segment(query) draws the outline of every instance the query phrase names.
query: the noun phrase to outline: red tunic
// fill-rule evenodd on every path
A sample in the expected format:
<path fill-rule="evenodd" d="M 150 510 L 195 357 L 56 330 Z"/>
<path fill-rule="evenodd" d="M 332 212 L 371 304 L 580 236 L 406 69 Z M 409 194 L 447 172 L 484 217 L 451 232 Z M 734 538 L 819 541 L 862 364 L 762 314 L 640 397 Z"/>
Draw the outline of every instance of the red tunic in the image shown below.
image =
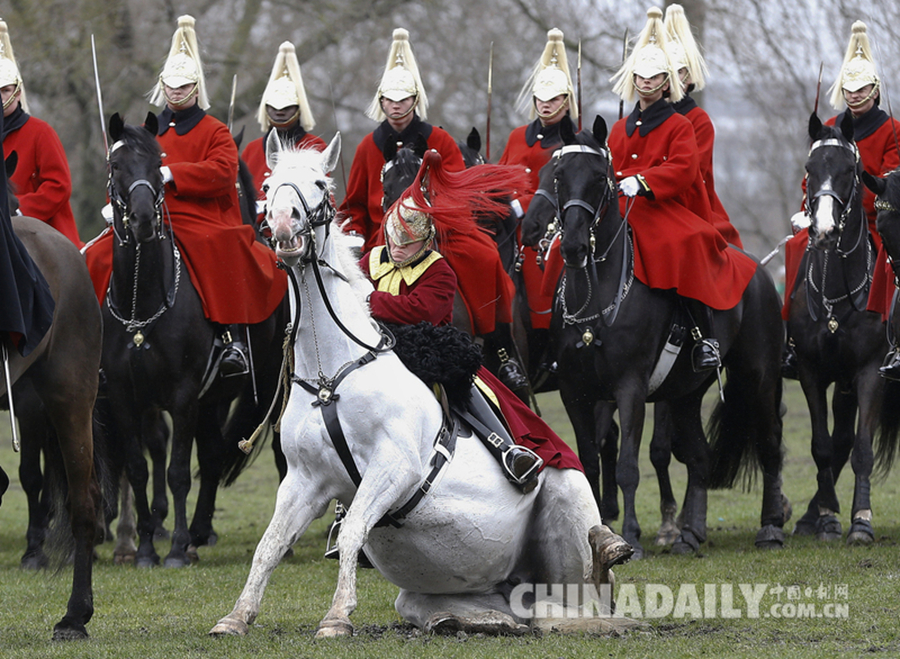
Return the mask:
<path fill-rule="evenodd" d="M 382 292 L 374 291 L 370 298 L 370 307 L 374 318 L 389 322 L 412 324 L 425 321 L 438 325 L 448 325 L 452 318 L 453 299 L 456 287 L 454 272 L 447 267 L 445 259 L 438 259 L 432 263 L 409 285 L 401 284 L 400 294 L 395 296 Z M 518 444 L 534 450 L 544 461 L 545 466 L 583 470 L 578 457 L 572 450 L 541 418 L 536 415 L 485 368 L 481 367 L 476 375 L 487 384 L 497 398 L 502 412 L 513 436 Z M 359 263 L 364 272 L 369 275 L 370 254 L 366 254 Z"/>
<path fill-rule="evenodd" d="M 550 159 L 554 151 L 561 146 L 561 141 L 555 140 L 528 138 L 527 134 L 533 134 L 538 128 L 539 120 L 535 120 L 538 124 L 533 123 L 514 129 L 509 136 L 503 153 L 498 163 L 502 165 L 519 165 L 524 167 L 529 179 L 528 189 L 521 191 L 517 197 L 524 213 L 526 211 L 539 185 L 539 174 L 541 169 Z M 537 251 L 532 247 L 526 247 L 522 270 L 530 312 L 532 328 L 547 329 L 550 325 L 554 283 L 548 293 L 541 288 L 544 274 L 537 262 Z"/>
<path fill-rule="evenodd" d="M 271 173 L 266 161 L 265 148 L 265 141 L 269 134 L 251 141 L 244 150 L 241 156 L 253 176 L 255 187 L 259 198 L 264 198 L 262 187 L 265 180 Z M 327 146 L 326 142 L 317 136 L 304 132 L 301 138 L 295 142 L 295 148 L 315 148 L 323 152 Z"/>
<path fill-rule="evenodd" d="M 366 240 L 362 251 L 367 252 L 377 245 L 385 243 L 382 229 L 383 211 L 383 188 L 381 180 L 381 172 L 385 163 L 384 157 L 375 140 L 374 133 L 369 133 L 358 146 L 352 162 L 348 179 L 346 196 L 339 210 L 351 220 L 348 229 L 354 231 Z M 444 130 L 418 121 L 417 126 L 424 126 L 426 131 L 430 128 L 430 134 L 427 138 L 428 148 L 437 150 L 442 156 L 444 168 L 448 171 L 460 171 L 466 168 L 461 154 L 453 138 Z M 385 121 L 379 129 L 384 130 Z"/>
<path fill-rule="evenodd" d="M 856 141 L 864 169 L 873 176 L 882 177 L 900 166 L 900 160 L 895 135 L 900 136 L 900 122 L 884 115 L 884 120 L 874 131 Z M 875 194 L 863 186 L 863 207 L 866 214 L 869 228 L 878 252 L 868 303 L 868 310 L 880 313 L 885 317 L 889 314 L 891 298 L 894 290 L 893 273 L 887 261 L 881 238 L 876 228 Z M 808 243 L 808 229 L 801 229 L 785 246 L 785 300 L 782 312 L 784 320 L 788 319 L 792 292 L 795 286 L 800 264 Z M 806 178 L 802 183 L 803 194 L 802 210 L 806 205 Z M 839 115 L 826 120 L 825 125 L 835 126 Z M 882 111 L 876 106 L 872 111 L 879 117 Z"/>
<path fill-rule="evenodd" d="M 9 133 L 3 141 L 3 148 L 7 158 L 14 150 L 18 156 L 17 167 L 10 180 L 14 187 L 22 214 L 42 220 L 62 233 L 80 248 L 83 244 L 79 237 L 70 202 L 72 186 L 70 171 L 63 147 L 55 131 L 45 122 L 32 116 L 28 118 L 20 128 Z"/>
<path fill-rule="evenodd" d="M 643 175 L 654 196 L 653 200 L 640 196 L 634 198 L 629 217 L 635 244 L 635 277 L 651 288 L 676 290 L 682 296 L 698 300 L 714 309 L 723 310 L 736 307 L 756 269 L 756 263 L 744 254 L 731 248 L 709 220 L 708 196 L 700 172 L 698 150 L 690 120 L 673 112 L 643 137 L 637 127 L 630 137 L 626 130 L 627 118 L 618 121 L 610 131 L 609 146 L 618 180 L 637 174 Z M 624 214 L 630 199 L 621 197 L 619 210 Z"/>
<path fill-rule="evenodd" d="M 715 190 L 713 162 L 715 131 L 713 124 L 708 114 L 698 106 L 694 105 L 684 116 L 690 121 L 694 129 L 695 137 L 699 151 L 700 163 L 700 172 L 708 194 L 713 225 L 718 229 L 728 243 L 737 247 L 743 248 L 739 233 L 732 223 L 724 207 Z"/>
<path fill-rule="evenodd" d="M 173 127 L 158 137 L 163 153 L 163 164 L 171 169 L 173 181 L 166 184 L 165 203 L 172 221 L 173 230 L 189 273 L 201 299 L 206 317 L 220 324 L 256 324 L 269 317 L 284 297 L 287 285 L 285 273 L 276 268 L 274 252 L 255 240 L 255 229 L 242 223 L 236 188 L 238 153 L 232 137 L 223 123 L 206 114 L 186 135 L 178 135 Z M 105 296 L 112 268 L 112 234 L 106 231 L 84 251 L 98 297 L 102 303 Z"/>

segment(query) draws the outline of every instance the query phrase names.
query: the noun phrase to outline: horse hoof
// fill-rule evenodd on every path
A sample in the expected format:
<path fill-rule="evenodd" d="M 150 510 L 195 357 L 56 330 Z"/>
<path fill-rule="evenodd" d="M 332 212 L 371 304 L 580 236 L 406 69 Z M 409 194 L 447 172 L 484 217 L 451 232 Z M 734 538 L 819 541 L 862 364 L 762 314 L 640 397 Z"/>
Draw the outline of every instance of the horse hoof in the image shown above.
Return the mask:
<path fill-rule="evenodd" d="M 242 620 L 234 618 L 230 616 L 226 616 L 218 621 L 216 625 L 208 632 L 208 635 L 218 637 L 230 635 L 233 636 L 244 636 L 248 634 L 249 630 L 249 625 Z"/>
<path fill-rule="evenodd" d="M 145 556 L 137 558 L 134 562 L 135 567 L 140 568 L 152 568 L 158 566 L 160 562 L 159 556 Z"/>
<path fill-rule="evenodd" d="M 673 543 L 671 553 L 677 555 L 689 555 L 699 552 L 701 541 L 696 537 L 694 533 L 687 529 L 683 529 L 675 542 Z"/>
<path fill-rule="evenodd" d="M 353 625 L 349 621 L 335 620 L 330 621 L 322 621 L 316 631 L 315 638 L 331 638 L 348 636 L 352 636 L 354 631 Z"/>
<path fill-rule="evenodd" d="M 665 547 L 672 545 L 678 538 L 680 533 L 678 529 L 674 528 L 666 530 L 661 529 L 656 536 L 654 543 L 656 546 Z"/>
<path fill-rule="evenodd" d="M 766 525 L 758 531 L 755 541 L 755 546 L 760 549 L 779 549 L 783 548 L 785 539 L 784 532 L 782 528 L 772 525 Z"/>
<path fill-rule="evenodd" d="M 21 560 L 20 564 L 20 568 L 24 570 L 36 571 L 47 568 L 49 564 L 49 560 L 46 555 L 42 552 L 38 553 L 33 553 L 24 555 Z"/>
<path fill-rule="evenodd" d="M 178 568 L 189 567 L 191 564 L 190 560 L 185 556 L 176 556 L 170 555 L 166 557 L 164 563 L 164 567 L 169 568 Z"/>
<path fill-rule="evenodd" d="M 54 627 L 52 638 L 53 641 L 72 641 L 81 640 L 89 638 L 87 631 L 83 625 L 69 626 L 62 626 L 61 622 Z"/>
<path fill-rule="evenodd" d="M 816 532 L 816 517 L 804 514 L 795 524 L 793 531 L 793 535 L 802 536 L 813 536 Z"/>
<path fill-rule="evenodd" d="M 122 554 L 114 554 L 114 565 L 133 565 L 136 561 L 136 557 L 134 553 L 126 553 Z"/>
<path fill-rule="evenodd" d="M 439 612 L 432 615 L 426 623 L 423 629 L 424 634 L 447 636 L 452 636 L 462 632 L 469 634 L 482 634 L 492 636 L 519 636 L 530 632 L 530 628 L 526 625 L 517 623 L 510 615 L 497 611 L 489 610 L 470 614 L 465 619 L 448 612 Z"/>
<path fill-rule="evenodd" d="M 860 519 L 855 519 L 852 523 L 850 531 L 847 538 L 847 546 L 867 546 L 873 544 L 875 540 L 874 534 L 874 530 L 871 524 L 868 520 Z"/>
<path fill-rule="evenodd" d="M 197 546 L 193 545 L 189 545 L 186 551 L 186 556 L 190 563 L 194 564 L 198 563 L 200 559 Z"/>
<path fill-rule="evenodd" d="M 601 570 L 606 571 L 617 565 L 627 562 L 635 554 L 635 549 L 619 535 L 614 533 L 606 525 L 592 527 L 589 531 L 589 542 L 593 551 L 595 564 L 599 566 Z"/>
<path fill-rule="evenodd" d="M 833 541 L 841 539 L 842 535 L 842 529 L 840 521 L 833 515 L 822 515 L 818 517 L 816 524 L 816 532 L 815 536 L 818 541 Z"/>

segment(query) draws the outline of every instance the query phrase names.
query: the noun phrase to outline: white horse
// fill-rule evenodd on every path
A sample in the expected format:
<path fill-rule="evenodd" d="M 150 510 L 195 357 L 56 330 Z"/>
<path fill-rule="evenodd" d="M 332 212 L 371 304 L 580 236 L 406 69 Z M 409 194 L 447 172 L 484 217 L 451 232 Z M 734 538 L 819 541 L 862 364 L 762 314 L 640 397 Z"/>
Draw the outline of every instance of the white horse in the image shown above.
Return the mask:
<path fill-rule="evenodd" d="M 316 631 L 319 637 L 353 634 L 349 617 L 357 605 L 356 574 L 358 552 L 363 548 L 381 574 L 401 589 L 395 605 L 401 616 L 422 629 L 439 632 L 462 630 L 502 633 L 526 630 L 522 606 L 529 604 L 528 594 L 553 590 L 526 584 L 574 584 L 579 596 L 603 591 L 612 580 L 611 566 L 630 558 L 630 547 L 604 525 L 586 479 L 578 470 L 545 469 L 535 490 L 525 495 L 506 479 L 478 437 L 460 435 L 438 482 L 402 520 L 402 526 L 375 526 L 382 518 L 404 506 L 421 487 L 432 468 L 436 440 L 443 426 L 442 406 L 428 386 L 408 371 L 391 351 L 376 350 L 383 338 L 365 303 L 372 286 L 362 274 L 342 232 L 334 222 L 330 173 L 337 164 L 341 138 L 338 133 L 324 152 L 283 148 L 274 133 L 266 146 L 272 175 L 268 178 L 267 217 L 279 257 L 294 270 L 301 312 L 294 328 L 295 378 L 281 426 L 288 473 L 279 487 L 274 515 L 255 552 L 248 580 L 232 612 L 220 620 L 210 634 L 246 634 L 257 615 L 267 581 L 283 555 L 315 519 L 325 514 L 334 499 L 350 504 L 337 541 L 340 556 L 338 581 L 332 604 Z M 324 402 L 335 406 L 340 427 L 361 478 L 357 486 L 337 452 L 321 410 Z M 615 622 L 596 616 L 599 601 L 595 598 L 578 611 L 591 630 L 608 630 Z M 373 355 L 365 365 L 355 366 L 365 355 Z"/>

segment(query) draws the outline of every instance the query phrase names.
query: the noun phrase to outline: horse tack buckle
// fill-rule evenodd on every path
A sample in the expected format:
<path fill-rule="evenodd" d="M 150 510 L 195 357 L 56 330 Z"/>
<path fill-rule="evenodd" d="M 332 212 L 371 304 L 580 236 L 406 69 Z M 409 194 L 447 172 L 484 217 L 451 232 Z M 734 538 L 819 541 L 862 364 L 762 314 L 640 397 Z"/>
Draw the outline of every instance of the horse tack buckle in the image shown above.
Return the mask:
<path fill-rule="evenodd" d="M 334 395 L 334 391 L 329 384 L 322 384 L 318 390 L 317 397 L 319 403 L 326 406 L 339 399 L 339 396 Z"/>

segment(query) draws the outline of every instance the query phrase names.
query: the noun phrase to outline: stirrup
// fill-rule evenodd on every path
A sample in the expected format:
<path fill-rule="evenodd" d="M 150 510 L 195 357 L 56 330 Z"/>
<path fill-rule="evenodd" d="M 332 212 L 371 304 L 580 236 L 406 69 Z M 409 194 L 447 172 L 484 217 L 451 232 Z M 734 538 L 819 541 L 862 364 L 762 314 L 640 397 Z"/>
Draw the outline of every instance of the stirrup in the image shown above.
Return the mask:
<path fill-rule="evenodd" d="M 518 361 L 510 357 L 505 349 L 501 347 L 497 354 L 501 361 L 497 375 L 498 379 L 511 391 L 515 392 L 524 389 L 528 389 L 529 381 Z"/>
<path fill-rule="evenodd" d="M 721 358 L 718 341 L 711 338 L 701 338 L 697 339 L 692 350 L 692 367 L 695 372 L 701 372 L 721 367 Z"/>
<path fill-rule="evenodd" d="M 508 479 L 522 489 L 524 494 L 534 489 L 537 483 L 538 473 L 544 463 L 543 459 L 532 450 L 520 445 L 512 445 L 503 452 L 501 463 Z"/>
<path fill-rule="evenodd" d="M 337 544 L 337 540 L 343 520 L 346 515 L 346 510 L 340 502 L 337 502 L 335 508 L 335 519 L 330 528 L 326 542 L 326 549 L 324 554 L 324 558 L 329 559 L 339 560 L 340 556 Z M 357 559 L 358 567 L 366 569 L 374 569 L 374 566 L 363 548 L 359 552 Z"/>
<path fill-rule="evenodd" d="M 218 368 L 219 374 L 223 377 L 230 377 L 248 374 L 250 369 L 246 345 L 239 339 L 234 339 L 230 331 L 226 330 L 222 336 L 223 349 L 219 359 Z"/>
<path fill-rule="evenodd" d="M 896 381 L 900 381 L 900 351 L 895 349 L 888 353 L 885 358 L 883 364 L 879 369 L 879 374 L 886 379 Z"/>

